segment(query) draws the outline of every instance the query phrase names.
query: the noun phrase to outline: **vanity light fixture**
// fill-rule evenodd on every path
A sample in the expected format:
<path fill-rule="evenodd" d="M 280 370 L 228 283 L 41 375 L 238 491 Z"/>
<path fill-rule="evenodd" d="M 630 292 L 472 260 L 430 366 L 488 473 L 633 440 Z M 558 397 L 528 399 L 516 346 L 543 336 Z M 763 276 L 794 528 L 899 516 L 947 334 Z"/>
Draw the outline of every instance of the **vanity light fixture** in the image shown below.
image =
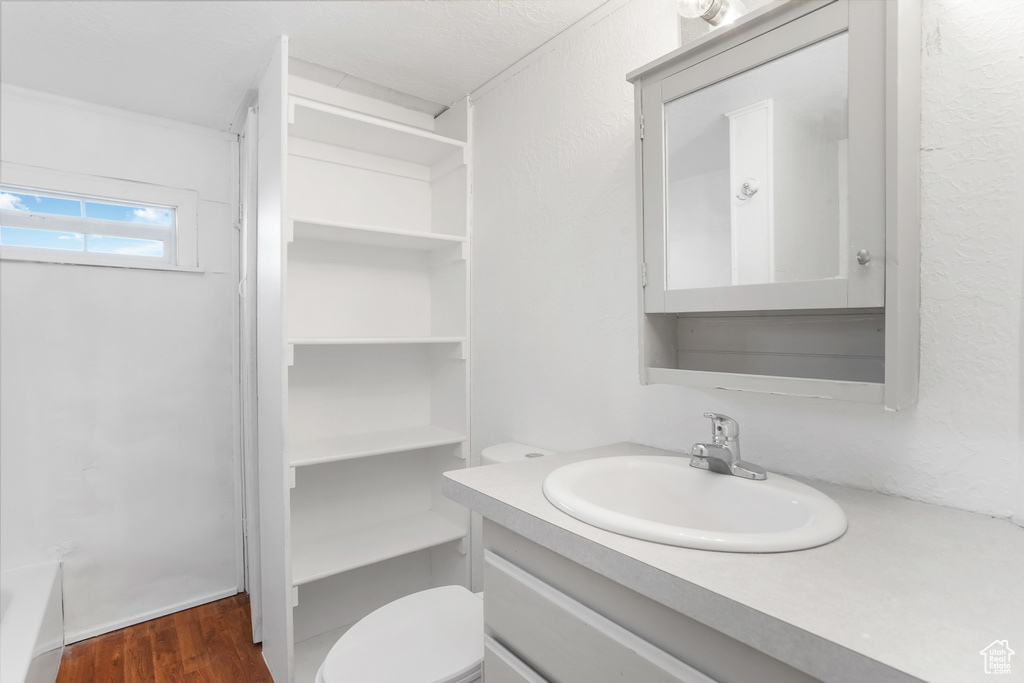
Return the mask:
<path fill-rule="evenodd" d="M 691 19 L 700 18 L 706 20 L 713 28 L 731 23 L 741 16 L 744 10 L 741 0 L 680 0 L 677 4 L 677 11 L 682 17 Z"/>

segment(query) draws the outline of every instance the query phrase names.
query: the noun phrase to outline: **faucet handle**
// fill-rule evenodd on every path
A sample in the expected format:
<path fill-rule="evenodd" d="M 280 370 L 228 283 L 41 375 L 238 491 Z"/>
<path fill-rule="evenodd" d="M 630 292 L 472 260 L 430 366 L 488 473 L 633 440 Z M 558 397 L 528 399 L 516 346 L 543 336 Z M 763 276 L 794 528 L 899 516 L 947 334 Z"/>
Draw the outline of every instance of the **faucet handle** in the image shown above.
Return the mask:
<path fill-rule="evenodd" d="M 711 419 L 712 423 L 713 437 L 716 441 L 728 438 L 738 438 L 739 432 L 739 426 L 737 422 L 728 416 L 711 412 L 705 412 L 704 417 Z"/>

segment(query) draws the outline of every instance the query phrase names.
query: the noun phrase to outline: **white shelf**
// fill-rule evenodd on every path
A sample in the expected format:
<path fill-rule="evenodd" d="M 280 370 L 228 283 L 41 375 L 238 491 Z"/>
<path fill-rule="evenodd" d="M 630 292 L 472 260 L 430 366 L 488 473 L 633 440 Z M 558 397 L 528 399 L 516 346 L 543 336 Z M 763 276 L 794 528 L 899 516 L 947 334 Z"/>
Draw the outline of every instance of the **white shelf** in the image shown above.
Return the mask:
<path fill-rule="evenodd" d="M 289 344 L 300 346 L 313 345 L 383 345 L 406 344 L 436 344 L 459 343 L 467 341 L 465 337 L 391 337 L 369 338 L 345 337 L 347 338 L 295 338 L 287 340 Z"/>
<path fill-rule="evenodd" d="M 430 132 L 292 95 L 289 99 L 289 135 L 385 157 L 430 166 L 455 153 L 462 154 L 467 146 L 465 142 L 443 137 Z"/>
<path fill-rule="evenodd" d="M 299 240 L 306 240 L 396 248 L 423 251 L 432 251 L 467 241 L 466 237 L 436 233 L 429 233 L 347 223 L 294 218 L 294 237 Z"/>
<path fill-rule="evenodd" d="M 420 426 L 329 438 L 297 444 L 288 448 L 290 465 L 295 467 L 322 464 L 332 462 L 421 449 L 460 443 L 467 439 L 466 435 L 431 425 Z"/>
<path fill-rule="evenodd" d="M 821 379 L 688 370 L 682 369 L 647 367 L 647 382 L 724 389 L 728 389 L 819 398 L 826 398 L 865 403 L 884 403 L 884 384 L 869 382 Z"/>
<path fill-rule="evenodd" d="M 433 512 L 425 512 L 415 515 L 301 541 L 293 535 L 292 560 L 292 572 L 293 584 L 297 586 L 396 557 L 461 539 L 466 535 L 466 531 Z"/>

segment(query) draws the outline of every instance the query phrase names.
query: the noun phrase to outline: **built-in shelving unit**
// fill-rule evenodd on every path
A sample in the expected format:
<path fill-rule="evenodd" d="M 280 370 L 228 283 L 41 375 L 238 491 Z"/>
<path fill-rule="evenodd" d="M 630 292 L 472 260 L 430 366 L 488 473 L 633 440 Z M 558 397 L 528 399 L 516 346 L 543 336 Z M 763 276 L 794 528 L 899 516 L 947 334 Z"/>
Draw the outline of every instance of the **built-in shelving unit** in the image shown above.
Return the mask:
<path fill-rule="evenodd" d="M 283 519 L 262 526 L 263 558 L 276 576 L 279 558 L 286 580 L 263 591 L 288 596 L 287 603 L 264 603 L 264 650 L 277 681 L 285 669 L 301 683 L 330 640 L 367 613 L 402 595 L 439 585 L 468 584 L 468 512 L 440 495 L 441 473 L 468 464 L 468 283 L 469 233 L 468 102 L 457 103 L 437 120 L 404 112 L 389 120 L 389 104 L 382 103 L 370 114 L 306 96 L 319 88 L 284 74 L 277 96 L 281 109 L 279 167 L 260 176 L 281 179 L 276 196 L 267 182 L 261 183 L 261 206 L 280 218 L 277 234 L 264 235 L 264 213 L 260 236 L 278 243 L 260 246 L 260 260 L 280 258 L 280 276 L 260 279 L 260 299 L 279 301 L 279 308 L 261 308 L 266 329 L 276 330 L 277 340 L 260 337 L 261 349 L 282 368 L 280 393 L 264 395 L 261 373 L 260 403 L 278 405 L 280 442 L 260 441 L 261 467 L 283 471 L 283 491 L 261 486 L 261 511 L 282 509 L 276 500 L 283 494 Z M 261 148 L 274 148 L 261 119 Z M 261 112 L 274 105 L 265 101 L 261 85 Z"/>

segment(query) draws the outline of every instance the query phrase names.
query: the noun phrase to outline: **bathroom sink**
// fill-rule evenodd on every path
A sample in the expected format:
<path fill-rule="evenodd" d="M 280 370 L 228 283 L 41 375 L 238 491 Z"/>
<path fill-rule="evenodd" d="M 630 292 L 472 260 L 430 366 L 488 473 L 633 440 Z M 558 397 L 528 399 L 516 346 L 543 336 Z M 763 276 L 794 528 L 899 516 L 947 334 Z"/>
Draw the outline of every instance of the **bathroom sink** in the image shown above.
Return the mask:
<path fill-rule="evenodd" d="M 688 457 L 631 455 L 586 460 L 558 468 L 545 479 L 542 489 L 547 499 L 559 509 L 588 524 L 626 536 L 688 548 L 735 552 L 778 552 L 805 549 L 825 544 L 841 536 L 847 528 L 846 516 L 837 503 L 814 488 L 771 472 L 765 480 L 756 481 L 690 467 Z"/>

